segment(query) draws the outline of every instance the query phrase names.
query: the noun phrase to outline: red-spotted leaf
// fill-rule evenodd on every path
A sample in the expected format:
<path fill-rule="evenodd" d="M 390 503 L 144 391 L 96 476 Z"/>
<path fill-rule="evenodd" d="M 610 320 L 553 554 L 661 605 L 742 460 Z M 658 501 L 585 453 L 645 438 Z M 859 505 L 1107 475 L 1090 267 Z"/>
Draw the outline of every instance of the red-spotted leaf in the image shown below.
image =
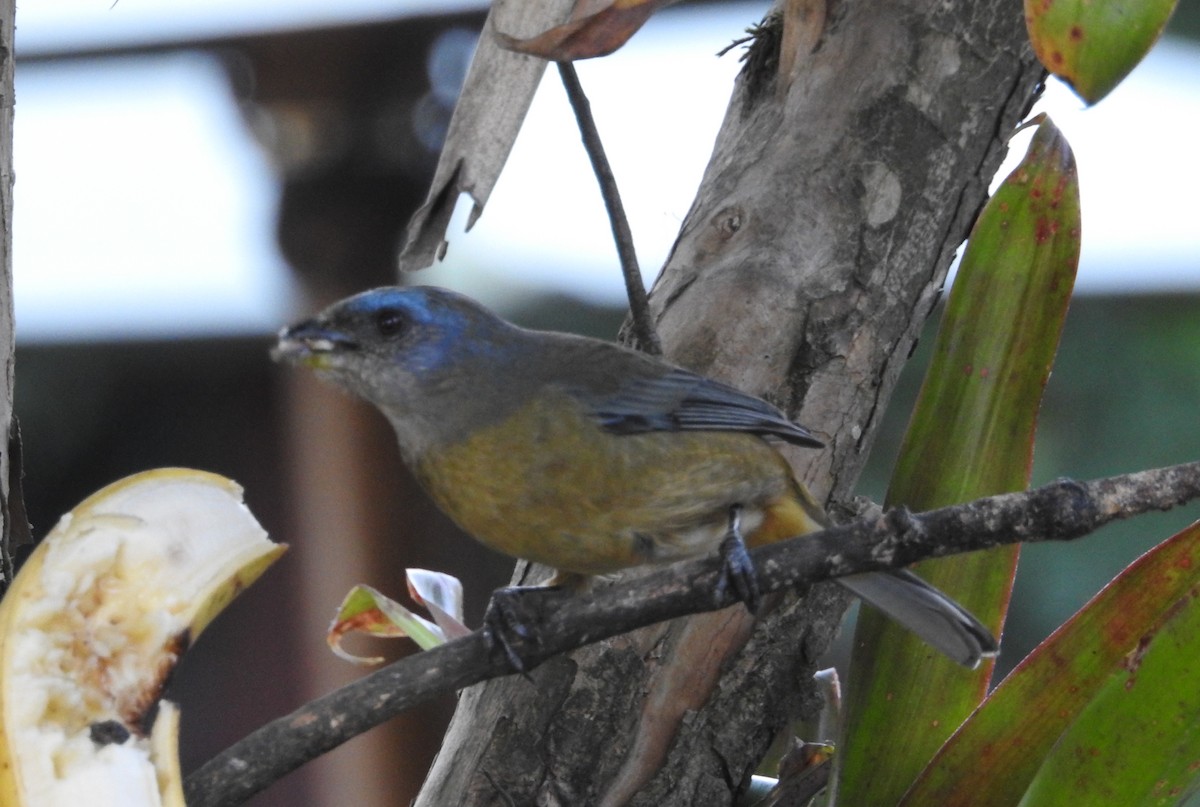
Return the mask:
<path fill-rule="evenodd" d="M 1065 139 L 1047 118 L 1037 129 L 1025 159 L 1002 184 L 975 223 L 935 344 L 934 355 L 907 432 L 888 495 L 888 503 L 923 510 L 968 501 L 977 497 L 1023 489 L 1027 487 L 1038 408 L 1054 357 L 1073 286 L 1079 251 L 1080 215 L 1075 161 Z M 976 672 L 965 671 L 868 608 L 859 617 L 848 685 L 846 747 L 839 752 L 841 803 L 849 805 L 895 805 L 948 736 L 971 712 L 985 695 L 993 663 L 988 659 Z M 918 573 L 960 601 L 996 632 L 1001 628 L 1015 569 L 1015 547 L 919 564 Z"/>
<path fill-rule="evenodd" d="M 1195 788 L 1200 748 L 1200 612 L 1195 599 L 1200 580 L 1200 525 L 1193 525 L 1139 558 L 1026 658 L 988 697 L 979 709 L 945 745 L 904 798 L 903 806 L 980 807 L 1176 804 L 1180 794 Z"/>
<path fill-rule="evenodd" d="M 1028 32 L 1036 54 L 1048 70 L 1070 84 L 1089 105 L 1103 98 L 1138 64 L 1160 36 L 1176 5 L 1176 0 L 1025 0 L 1024 5 Z"/>

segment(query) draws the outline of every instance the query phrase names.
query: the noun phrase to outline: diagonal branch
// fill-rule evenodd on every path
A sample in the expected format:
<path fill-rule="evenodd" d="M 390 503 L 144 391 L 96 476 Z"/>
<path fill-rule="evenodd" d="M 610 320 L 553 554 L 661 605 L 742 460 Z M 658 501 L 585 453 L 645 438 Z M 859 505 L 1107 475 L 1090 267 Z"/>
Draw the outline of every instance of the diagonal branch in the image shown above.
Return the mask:
<path fill-rule="evenodd" d="M 633 243 L 631 231 L 615 179 L 608 161 L 587 99 L 572 62 L 557 62 L 562 81 L 579 127 L 583 143 L 599 185 L 611 226 L 625 283 L 636 345 L 642 350 L 655 356 L 663 354 L 661 344 L 653 324 L 648 301 Z"/>
<path fill-rule="evenodd" d="M 1079 538 L 1111 522 L 1154 510 L 1166 510 L 1200 497 L 1200 461 L 1082 483 L 1064 480 L 1023 493 L 1005 494 L 915 515 L 901 508 L 811 535 L 758 548 L 752 552 L 763 593 L 799 584 L 809 584 L 845 575 L 907 565 L 919 560 L 1015 543 Z M 429 699 L 512 671 L 483 630 L 463 638 L 402 660 L 331 693 L 263 727 L 220 754 L 189 777 L 186 786 L 189 807 L 225 807 L 238 804 L 306 762 L 403 711 Z M 733 605 L 732 596 L 715 596 L 719 560 L 707 558 L 679 563 L 583 596 L 550 590 L 516 600 L 532 630 L 515 646 L 529 670 L 555 655 L 652 623 Z"/>

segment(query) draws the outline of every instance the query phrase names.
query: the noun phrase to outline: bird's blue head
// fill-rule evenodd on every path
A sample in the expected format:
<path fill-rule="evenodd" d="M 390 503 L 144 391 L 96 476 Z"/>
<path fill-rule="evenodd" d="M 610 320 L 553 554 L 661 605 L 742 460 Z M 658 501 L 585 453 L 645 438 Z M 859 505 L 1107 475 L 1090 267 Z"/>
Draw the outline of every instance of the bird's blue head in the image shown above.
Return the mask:
<path fill-rule="evenodd" d="M 484 363 L 502 358 L 519 330 L 468 298 L 436 287 L 382 287 L 342 300 L 311 319 L 281 330 L 273 358 L 310 367 L 321 376 L 374 403 L 390 415 L 411 406 L 414 401 Z"/>

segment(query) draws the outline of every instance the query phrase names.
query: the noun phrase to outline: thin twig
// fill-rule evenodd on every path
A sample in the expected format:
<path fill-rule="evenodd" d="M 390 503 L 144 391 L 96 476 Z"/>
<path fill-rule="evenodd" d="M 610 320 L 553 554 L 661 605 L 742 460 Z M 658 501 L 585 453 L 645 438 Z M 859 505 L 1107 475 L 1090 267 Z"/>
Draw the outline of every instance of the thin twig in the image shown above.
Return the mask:
<path fill-rule="evenodd" d="M 1079 538 L 1110 522 L 1154 510 L 1165 510 L 1200 497 L 1200 462 L 1081 483 L 1064 480 L 1024 493 L 1005 494 L 917 515 L 900 508 L 796 539 L 760 547 L 751 552 L 763 593 L 851 574 L 903 566 L 924 559 L 1014 543 Z M 232 807 L 306 762 L 421 702 L 487 679 L 512 673 L 504 655 L 482 630 L 452 642 L 406 658 L 312 702 L 252 733 L 207 763 L 186 780 L 188 807 Z M 714 610 L 734 604 L 732 594 L 714 596 L 720 563 L 715 557 L 679 563 L 586 596 L 553 590 L 509 602 L 529 611 L 518 615 L 530 632 L 510 638 L 529 671 L 551 657 L 629 630 L 688 614 Z"/>
<path fill-rule="evenodd" d="M 652 355 L 662 355 L 661 344 L 653 324 L 648 301 L 632 239 L 632 235 L 615 179 L 605 153 L 588 101 L 573 65 L 569 62 L 556 62 L 579 127 L 583 143 L 599 185 L 610 221 L 629 301 L 635 340 L 640 349 Z"/>

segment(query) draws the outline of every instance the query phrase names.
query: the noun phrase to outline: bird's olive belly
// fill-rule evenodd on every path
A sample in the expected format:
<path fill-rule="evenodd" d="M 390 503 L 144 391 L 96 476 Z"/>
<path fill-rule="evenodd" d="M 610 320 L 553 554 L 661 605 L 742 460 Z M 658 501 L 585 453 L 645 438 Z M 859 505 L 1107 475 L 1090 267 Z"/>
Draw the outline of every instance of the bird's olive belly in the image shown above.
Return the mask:
<path fill-rule="evenodd" d="M 763 510 L 787 495 L 793 486 L 786 461 L 766 443 L 756 436 L 723 432 L 654 432 L 621 436 L 605 432 L 584 414 L 535 404 L 456 443 L 426 452 L 416 463 L 416 474 L 438 505 L 466 531 L 493 549 L 569 572 L 597 574 L 646 563 L 704 554 L 714 549 L 725 532 L 731 506 L 742 505 L 744 530 L 757 529 Z"/>

